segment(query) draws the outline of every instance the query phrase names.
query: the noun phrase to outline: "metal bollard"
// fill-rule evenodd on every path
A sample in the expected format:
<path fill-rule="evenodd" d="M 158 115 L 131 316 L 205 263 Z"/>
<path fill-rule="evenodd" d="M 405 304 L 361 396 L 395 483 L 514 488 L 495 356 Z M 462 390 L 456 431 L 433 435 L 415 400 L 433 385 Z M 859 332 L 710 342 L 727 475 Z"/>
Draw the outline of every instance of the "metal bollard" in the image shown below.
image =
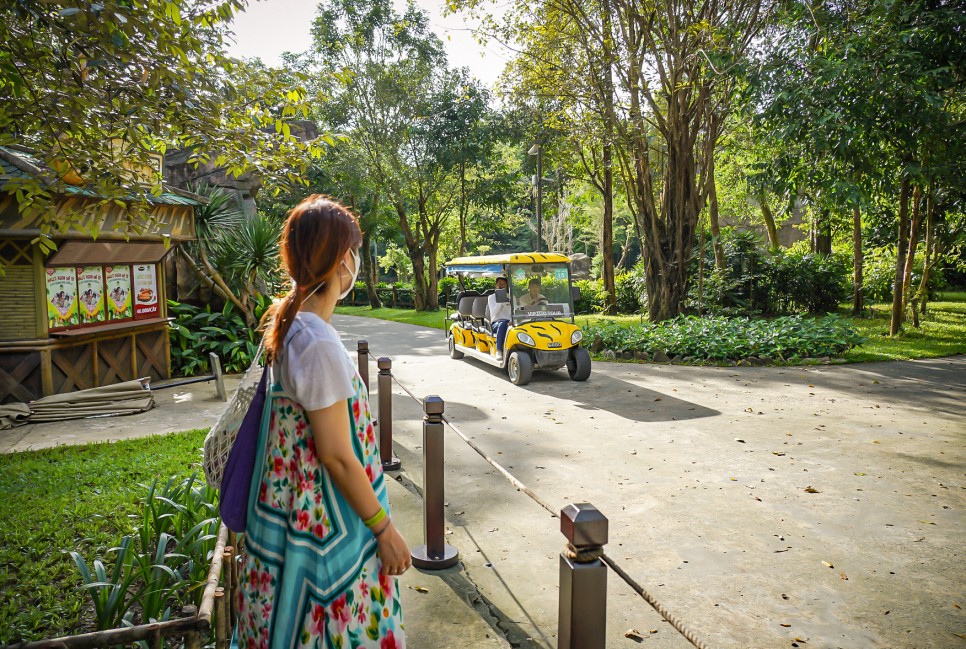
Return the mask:
<path fill-rule="evenodd" d="M 560 557 L 559 586 L 558 649 L 604 649 L 606 640 L 606 619 L 607 567 L 599 558 L 607 541 L 608 529 L 608 519 L 592 505 L 588 503 L 569 504 L 560 512 L 561 530 L 569 542 Z"/>
<path fill-rule="evenodd" d="M 357 344 L 358 360 L 357 364 L 360 377 L 366 389 L 367 395 L 369 391 L 369 353 L 368 342 L 365 340 L 359 340 Z"/>
<path fill-rule="evenodd" d="M 399 458 L 394 456 L 393 452 L 392 429 L 392 390 L 391 359 L 384 357 L 380 357 L 377 362 L 379 371 L 377 380 L 378 384 L 378 418 L 380 438 L 380 452 L 383 471 L 390 471 L 399 470 L 401 466 Z"/>
<path fill-rule="evenodd" d="M 459 559 L 459 551 L 445 543 L 444 494 L 444 447 L 442 418 L 444 410 L 444 402 L 439 396 L 426 396 L 423 405 L 424 412 L 423 429 L 424 469 L 424 520 L 425 544 L 415 547 L 411 553 L 414 567 L 430 570 L 441 570 L 455 565 Z"/>

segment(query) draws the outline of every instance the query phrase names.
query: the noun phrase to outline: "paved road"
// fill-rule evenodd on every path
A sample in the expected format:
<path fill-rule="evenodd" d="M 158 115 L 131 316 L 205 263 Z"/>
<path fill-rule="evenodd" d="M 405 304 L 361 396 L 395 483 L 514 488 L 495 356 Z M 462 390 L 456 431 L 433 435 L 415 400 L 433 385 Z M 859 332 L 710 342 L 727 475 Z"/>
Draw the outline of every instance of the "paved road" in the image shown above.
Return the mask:
<path fill-rule="evenodd" d="M 830 647 L 966 647 L 966 516 L 966 357 L 926 361 L 798 368 L 704 368 L 666 365 L 598 363 L 587 383 L 571 383 L 564 371 L 535 375 L 531 385 L 515 388 L 498 370 L 474 361 L 448 359 L 441 331 L 337 315 L 334 321 L 351 350 L 358 338 L 368 339 L 373 355 L 392 357 L 394 376 L 419 396 L 438 394 L 445 399 L 448 419 L 550 503 L 591 502 L 610 518 L 609 555 L 712 647 L 734 647 Z M 558 554 L 563 542 L 558 522 L 509 484 L 454 435 L 447 433 L 447 510 L 450 542 L 461 551 L 464 571 L 453 574 L 474 583 L 501 633 L 517 646 L 555 647 Z M 609 579 L 608 647 L 637 646 L 624 632 L 637 629 L 643 646 L 676 648 L 690 645 L 612 573 Z M 419 406 L 396 388 L 394 397 L 395 451 L 403 461 L 403 484 L 423 485 Z M 420 542 L 421 531 L 407 530 L 410 543 Z"/>

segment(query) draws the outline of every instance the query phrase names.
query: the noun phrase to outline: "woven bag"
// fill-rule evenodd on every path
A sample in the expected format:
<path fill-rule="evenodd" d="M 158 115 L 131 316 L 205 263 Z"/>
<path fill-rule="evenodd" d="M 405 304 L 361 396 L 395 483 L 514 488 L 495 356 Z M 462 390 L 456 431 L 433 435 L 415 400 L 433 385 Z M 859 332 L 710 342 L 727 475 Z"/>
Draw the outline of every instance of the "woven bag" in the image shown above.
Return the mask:
<path fill-rule="evenodd" d="M 203 467 L 209 486 L 220 490 L 228 458 L 242 424 L 256 394 L 264 369 L 261 363 L 263 345 L 260 344 L 253 363 L 245 373 L 235 393 L 218 420 L 208 433 L 204 441 Z"/>

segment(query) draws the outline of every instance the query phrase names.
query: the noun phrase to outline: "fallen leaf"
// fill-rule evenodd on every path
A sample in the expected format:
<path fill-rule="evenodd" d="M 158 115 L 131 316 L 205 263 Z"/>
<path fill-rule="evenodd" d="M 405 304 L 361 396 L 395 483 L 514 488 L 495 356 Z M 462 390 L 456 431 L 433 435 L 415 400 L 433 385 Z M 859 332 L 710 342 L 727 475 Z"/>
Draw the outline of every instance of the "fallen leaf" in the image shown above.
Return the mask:
<path fill-rule="evenodd" d="M 844 580 L 848 580 L 848 579 L 847 575 L 843 572 L 840 572 L 840 579 Z"/>
<path fill-rule="evenodd" d="M 820 491 L 809 485 L 803 490 L 807 493 L 820 493 Z"/>
<path fill-rule="evenodd" d="M 629 629 L 625 632 L 624 637 L 640 642 L 644 639 L 643 635 L 635 629 Z"/>
<path fill-rule="evenodd" d="M 863 472 L 855 472 L 854 475 L 859 476 L 864 476 L 867 475 Z"/>
<path fill-rule="evenodd" d="M 774 451 L 773 450 L 772 454 L 778 456 L 784 456 L 786 452 Z"/>
<path fill-rule="evenodd" d="M 797 637 L 793 639 L 795 640 L 793 641 L 798 642 L 805 644 L 807 643 L 807 641 L 803 639 Z"/>
<path fill-rule="evenodd" d="M 953 603 L 952 606 L 957 609 L 961 609 L 960 605 L 956 604 L 958 603 Z"/>
<path fill-rule="evenodd" d="M 782 623 L 780 623 L 780 626 L 785 627 L 787 628 L 791 626 L 790 624 Z"/>
<path fill-rule="evenodd" d="M 735 437 L 735 441 L 741 443 L 746 443 L 744 439 L 736 438 Z"/>
<path fill-rule="evenodd" d="M 925 524 L 936 525 L 936 523 L 931 521 L 923 520 L 918 521 Z"/>
<path fill-rule="evenodd" d="M 834 566 L 831 562 L 825 561 L 821 562 L 827 567 L 831 569 L 835 567 Z"/>
<path fill-rule="evenodd" d="M 751 407 L 744 409 L 744 412 L 752 413 L 754 412 L 753 408 L 749 408 Z"/>
<path fill-rule="evenodd" d="M 421 586 L 409 586 L 409 588 L 414 590 L 420 593 L 427 593 L 430 591 L 426 588 Z"/>
<path fill-rule="evenodd" d="M 788 600 L 790 599 L 788 595 L 787 597 L 787 594 L 782 594 L 781 596 L 783 600 Z"/>
<path fill-rule="evenodd" d="M 737 478 L 735 477 L 731 477 L 730 480 L 733 481 L 737 481 Z"/>

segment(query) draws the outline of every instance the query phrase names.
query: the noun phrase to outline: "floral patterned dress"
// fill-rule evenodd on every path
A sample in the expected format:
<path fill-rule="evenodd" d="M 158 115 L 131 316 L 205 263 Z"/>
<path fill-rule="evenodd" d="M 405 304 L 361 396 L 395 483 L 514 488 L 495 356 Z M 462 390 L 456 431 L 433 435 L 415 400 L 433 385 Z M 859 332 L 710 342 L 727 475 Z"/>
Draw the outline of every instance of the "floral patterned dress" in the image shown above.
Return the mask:
<path fill-rule="evenodd" d="M 406 647 L 397 579 L 381 573 L 376 540 L 335 486 L 317 457 L 307 416 L 301 405 L 285 393 L 273 376 L 261 428 L 257 458 L 248 507 L 248 516 L 238 599 L 239 620 L 233 644 L 243 649 L 356 648 L 396 649 Z M 354 452 L 364 467 L 382 507 L 390 509 L 365 387 L 357 374 L 351 379 L 356 394 L 348 400 Z"/>

